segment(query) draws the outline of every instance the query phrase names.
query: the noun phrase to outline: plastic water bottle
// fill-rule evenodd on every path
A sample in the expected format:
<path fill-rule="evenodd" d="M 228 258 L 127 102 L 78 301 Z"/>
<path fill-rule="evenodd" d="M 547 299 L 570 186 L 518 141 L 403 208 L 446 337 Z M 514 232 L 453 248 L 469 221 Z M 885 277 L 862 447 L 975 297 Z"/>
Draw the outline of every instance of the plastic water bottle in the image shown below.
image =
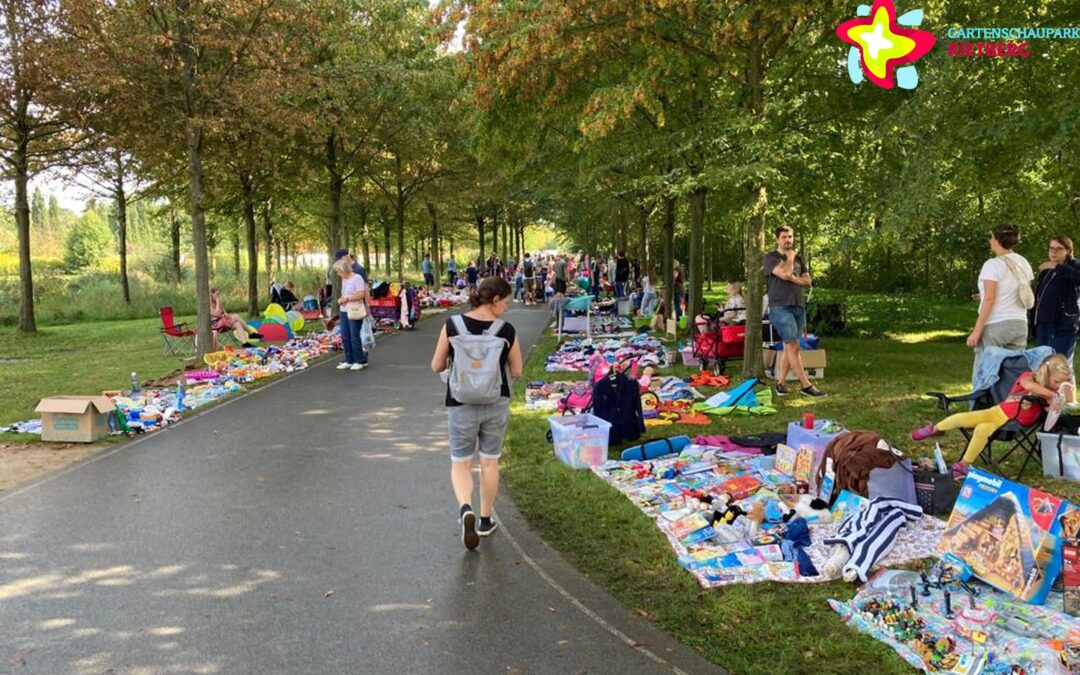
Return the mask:
<path fill-rule="evenodd" d="M 185 410 L 184 395 L 184 384 L 182 380 L 177 382 L 176 397 L 176 411 L 181 412 Z"/>
<path fill-rule="evenodd" d="M 131 371 L 131 389 L 132 393 L 140 392 L 141 389 L 137 375 L 136 371 Z"/>

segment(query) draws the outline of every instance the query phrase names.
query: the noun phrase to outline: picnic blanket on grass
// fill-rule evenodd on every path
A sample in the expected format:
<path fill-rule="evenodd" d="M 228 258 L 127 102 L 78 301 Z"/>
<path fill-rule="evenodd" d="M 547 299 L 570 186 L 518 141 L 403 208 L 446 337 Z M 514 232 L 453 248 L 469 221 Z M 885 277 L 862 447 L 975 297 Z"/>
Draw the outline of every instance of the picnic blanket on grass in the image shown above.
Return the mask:
<path fill-rule="evenodd" d="M 979 672 L 979 662 L 985 666 L 984 673 L 1011 673 L 1014 665 L 1022 666 L 1027 673 L 1060 673 L 1053 665 L 1061 660 L 1051 638 L 1080 645 L 1080 619 L 1061 613 L 1062 597 L 1060 593 L 1052 594 L 1045 605 L 1039 606 L 1012 599 L 1007 595 L 976 580 L 970 581 L 979 594 L 973 598 L 959 588 L 950 596 L 951 609 L 958 616 L 952 620 L 946 618 L 943 589 L 929 588 L 930 596 L 922 596 L 918 572 L 902 570 L 882 570 L 868 580 L 850 601 L 830 599 L 829 604 L 848 625 L 887 644 L 912 666 L 926 672 L 945 670 L 949 672 Z M 943 665 L 955 661 L 956 665 L 944 668 L 928 666 L 926 642 L 943 645 L 938 662 Z M 892 606 L 908 615 L 903 624 L 882 617 L 882 605 Z M 916 587 L 918 608 L 911 606 L 911 585 Z M 974 643 L 969 636 L 974 629 L 984 633 L 987 638 L 977 635 Z M 937 642 L 946 636 L 953 644 Z"/>
<path fill-rule="evenodd" d="M 725 453 L 717 449 L 691 445 L 679 455 L 646 462 L 611 461 L 593 468 L 594 473 L 625 495 L 657 524 L 668 540 L 681 566 L 695 576 L 701 586 L 711 588 L 733 584 L 778 581 L 792 583 L 817 583 L 832 580 L 824 571 L 832 548 L 823 542 L 835 535 L 842 519 L 842 509 L 852 508 L 851 502 L 838 502 L 828 521 L 808 519 L 811 543 L 805 550 L 820 574 L 816 576 L 800 575 L 794 561 L 778 559 L 776 549 L 744 539 L 723 542 L 712 539 L 701 540 L 703 529 L 688 534 L 680 521 L 693 512 L 687 509 L 688 496 L 702 491 L 713 494 L 729 493 L 738 486 L 750 486 L 753 492 L 738 500 L 739 507 L 748 512 L 755 500 L 782 500 L 787 493 L 794 493 L 793 477 L 768 469 L 759 469 L 754 457 L 743 453 Z M 900 530 L 893 548 L 880 564 L 896 565 L 932 556 L 946 524 L 932 517 L 924 517 Z M 782 524 L 763 527 L 764 534 L 782 536 Z M 701 513 L 706 518 L 713 512 Z"/>

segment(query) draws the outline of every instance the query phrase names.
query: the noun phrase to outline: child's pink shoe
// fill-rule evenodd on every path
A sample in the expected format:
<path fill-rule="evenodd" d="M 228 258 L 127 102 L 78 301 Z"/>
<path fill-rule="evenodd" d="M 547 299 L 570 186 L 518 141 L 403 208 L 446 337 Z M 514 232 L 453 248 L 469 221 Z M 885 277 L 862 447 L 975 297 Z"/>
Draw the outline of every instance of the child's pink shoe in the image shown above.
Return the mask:
<path fill-rule="evenodd" d="M 914 441 L 922 441 L 932 437 L 944 435 L 944 432 L 935 430 L 935 425 L 931 423 L 914 430 L 910 433 L 910 438 Z"/>
<path fill-rule="evenodd" d="M 969 464 L 962 462 L 955 462 L 952 467 L 952 476 L 954 480 L 966 478 L 969 470 Z"/>

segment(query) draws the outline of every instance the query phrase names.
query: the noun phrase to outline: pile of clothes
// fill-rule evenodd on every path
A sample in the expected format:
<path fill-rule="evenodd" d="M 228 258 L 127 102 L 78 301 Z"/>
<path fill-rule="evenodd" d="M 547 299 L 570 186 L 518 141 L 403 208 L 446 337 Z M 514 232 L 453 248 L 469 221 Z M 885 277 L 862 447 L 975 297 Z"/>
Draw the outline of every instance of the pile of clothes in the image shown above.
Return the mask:
<path fill-rule="evenodd" d="M 425 292 L 420 293 L 419 302 L 421 308 L 450 308 L 464 305 L 469 302 L 469 296 L 467 291 L 463 289 L 452 289 L 444 285 L 439 291 Z"/>
<path fill-rule="evenodd" d="M 636 360 L 639 368 L 651 367 L 658 368 L 667 367 L 675 362 L 674 352 L 665 348 L 658 339 L 647 335 L 639 335 L 629 339 L 609 339 L 605 340 L 575 339 L 563 343 L 556 352 L 548 356 L 545 368 L 546 372 L 588 372 L 590 368 L 589 361 L 593 354 L 600 354 L 610 363 L 628 362 Z"/>

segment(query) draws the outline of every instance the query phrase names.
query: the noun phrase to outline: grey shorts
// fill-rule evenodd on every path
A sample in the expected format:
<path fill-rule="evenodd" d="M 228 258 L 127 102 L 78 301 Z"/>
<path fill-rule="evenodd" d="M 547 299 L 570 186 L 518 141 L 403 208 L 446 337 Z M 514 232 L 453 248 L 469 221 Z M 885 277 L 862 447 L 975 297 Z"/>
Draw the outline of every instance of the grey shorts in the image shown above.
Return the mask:
<path fill-rule="evenodd" d="M 470 405 L 452 406 L 447 408 L 451 457 L 452 462 L 470 461 L 475 455 L 478 448 L 480 457 L 486 459 L 498 459 L 501 454 L 509 418 L 509 399 L 501 399 L 499 403 L 488 405 Z"/>

